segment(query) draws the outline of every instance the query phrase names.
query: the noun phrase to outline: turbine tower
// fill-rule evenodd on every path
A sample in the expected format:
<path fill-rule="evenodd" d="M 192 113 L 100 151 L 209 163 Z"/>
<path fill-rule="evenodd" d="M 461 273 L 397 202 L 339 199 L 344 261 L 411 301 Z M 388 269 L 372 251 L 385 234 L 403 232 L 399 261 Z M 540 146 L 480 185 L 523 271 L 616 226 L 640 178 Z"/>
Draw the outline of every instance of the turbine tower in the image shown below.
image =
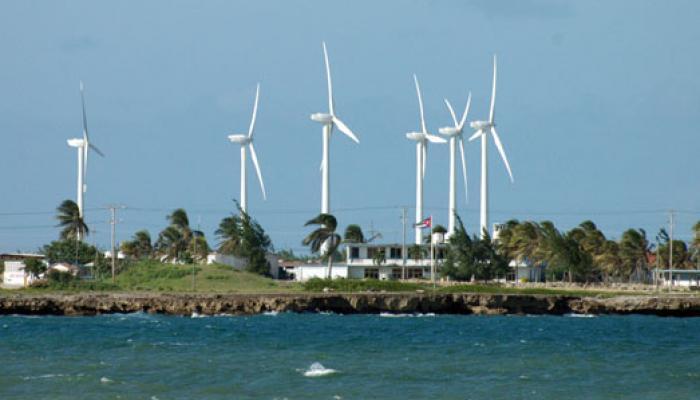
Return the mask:
<path fill-rule="evenodd" d="M 488 194 L 487 147 L 488 132 L 493 136 L 494 142 L 503 161 L 509 175 L 511 183 L 514 181 L 511 169 L 506 156 L 503 146 L 495 128 L 495 106 L 496 88 L 497 66 L 496 56 L 494 54 L 493 63 L 493 76 L 491 100 L 489 117 L 488 121 L 474 121 L 469 124 L 476 132 L 469 138 L 469 142 L 481 137 L 481 151 L 482 155 L 481 162 L 481 197 L 480 220 L 481 237 L 483 238 L 489 230 L 488 225 Z"/>
<path fill-rule="evenodd" d="M 83 218 L 84 208 L 84 195 L 87 189 L 86 177 L 89 149 L 93 150 L 102 157 L 105 155 L 94 145 L 90 143 L 87 124 L 86 111 L 84 96 L 84 86 L 82 80 L 80 83 L 80 88 L 82 111 L 83 133 L 82 138 L 73 138 L 67 140 L 68 145 L 77 149 L 78 161 L 77 192 L 77 203 L 80 217 Z M 77 236 L 78 240 L 81 240 L 81 233 L 78 231 Z"/>
<path fill-rule="evenodd" d="M 329 146 L 331 134 L 335 127 L 358 144 L 359 140 L 353 132 L 335 115 L 331 75 L 327 50 L 325 42 L 322 42 L 327 79 L 328 93 L 328 113 L 315 113 L 311 115 L 311 119 L 322 124 L 323 146 L 323 152 L 321 166 L 322 182 L 321 205 L 321 213 L 327 214 L 330 213 L 329 182 Z"/>
<path fill-rule="evenodd" d="M 246 160 L 247 156 L 246 147 L 250 149 L 251 157 L 258 177 L 264 201 L 266 198 L 266 192 L 262 177 L 261 171 L 253 143 L 253 136 L 256 119 L 259 98 L 260 84 L 257 83 L 255 99 L 251 121 L 249 127 L 248 134 L 234 134 L 227 136 L 232 143 L 240 144 L 241 165 L 240 186 L 240 205 L 242 210 L 247 213 L 247 187 Z"/>
<path fill-rule="evenodd" d="M 416 224 L 420 223 L 423 219 L 423 184 L 426 166 L 427 154 L 427 148 L 428 142 L 439 143 L 446 143 L 446 140 L 438 136 L 433 135 L 428 132 L 425 121 L 423 103 L 422 97 L 418 80 L 415 74 L 413 76 L 418 99 L 420 114 L 421 132 L 410 132 L 405 134 L 407 138 L 416 142 L 416 214 L 415 218 Z M 422 228 L 419 226 L 415 226 L 415 244 L 422 244 Z"/>
<path fill-rule="evenodd" d="M 470 109 L 471 99 L 471 93 L 469 93 L 465 109 L 459 122 L 453 108 L 449 101 L 446 98 L 444 101 L 451 115 L 454 126 L 440 128 L 439 132 L 449 138 L 450 161 L 449 162 L 449 181 L 448 234 L 448 238 L 452 236 L 455 230 L 456 210 L 456 151 L 457 142 L 459 145 L 461 157 L 462 173 L 465 191 L 465 198 L 468 203 L 468 192 L 467 179 L 466 160 L 464 146 L 463 129 Z"/>

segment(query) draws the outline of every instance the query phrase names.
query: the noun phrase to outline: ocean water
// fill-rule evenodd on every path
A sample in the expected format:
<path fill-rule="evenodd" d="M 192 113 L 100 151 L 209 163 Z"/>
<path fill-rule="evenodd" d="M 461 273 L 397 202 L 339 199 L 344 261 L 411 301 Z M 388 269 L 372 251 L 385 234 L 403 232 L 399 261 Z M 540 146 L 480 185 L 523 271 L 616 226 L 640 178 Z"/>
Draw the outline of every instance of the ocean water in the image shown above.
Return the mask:
<path fill-rule="evenodd" d="M 679 319 L 644 316 L 559 317 L 549 316 L 484 316 L 283 314 L 242 317 L 221 316 L 196 318 L 137 314 L 90 317 L 46 317 L 0 316 L 0 399 L 464 399 L 700 399 L 700 318 Z"/>

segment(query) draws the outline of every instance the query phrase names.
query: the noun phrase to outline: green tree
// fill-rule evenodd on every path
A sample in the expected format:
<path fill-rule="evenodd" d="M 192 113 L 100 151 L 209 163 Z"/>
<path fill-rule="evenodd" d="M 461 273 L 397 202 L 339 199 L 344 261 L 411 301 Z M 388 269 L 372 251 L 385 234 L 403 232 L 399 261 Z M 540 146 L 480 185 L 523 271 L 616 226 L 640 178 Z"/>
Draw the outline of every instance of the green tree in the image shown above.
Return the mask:
<path fill-rule="evenodd" d="M 686 243 L 680 240 L 673 240 L 673 263 L 671 267 L 673 269 L 683 269 L 692 267 L 690 254 Z M 662 228 L 657 237 L 659 239 L 660 243 L 657 254 L 659 258 L 659 262 L 662 268 L 669 268 L 670 260 L 670 245 L 671 241 L 669 236 L 665 229 Z"/>
<path fill-rule="evenodd" d="M 83 238 L 89 233 L 89 229 L 80 213 L 78 205 L 71 200 L 64 200 L 57 209 L 57 218 L 59 222 L 58 227 L 62 228 L 60 235 L 60 239 L 77 239 L 79 234 Z"/>
<path fill-rule="evenodd" d="M 220 240 L 219 251 L 223 253 L 232 255 L 247 259 L 246 271 L 268 276 L 270 275 L 270 265 L 266 258 L 267 253 L 274 250 L 270 239 L 260 224 L 241 209 L 240 205 L 236 203 L 240 214 L 226 217 L 222 220 L 216 233 Z"/>
<path fill-rule="evenodd" d="M 493 279 L 506 273 L 508 269 L 508 263 L 506 258 L 496 250 L 496 246 L 488 234 L 481 238 L 474 236 L 470 238 L 464 227 L 461 219 L 457 217 L 458 223 L 454 232 L 450 239 L 445 261 L 442 267 L 442 274 L 456 280 L 463 281 L 471 280 L 473 278 L 479 280 L 486 280 Z"/>
<path fill-rule="evenodd" d="M 133 234 L 132 240 L 122 242 L 121 246 L 121 251 L 127 256 L 136 259 L 146 259 L 151 257 L 153 253 L 153 246 L 151 241 L 151 237 L 148 231 L 144 230 L 140 230 Z"/>
<path fill-rule="evenodd" d="M 306 222 L 305 226 L 314 225 L 319 226 L 302 240 L 302 244 L 310 247 L 312 253 L 320 253 L 321 257 L 328 261 L 328 279 L 332 279 L 332 272 L 333 256 L 340 244 L 342 239 L 335 231 L 337 227 L 337 219 L 332 215 L 323 213 Z"/>
<path fill-rule="evenodd" d="M 344 235 L 344 241 L 347 243 L 364 243 L 365 239 L 362 230 L 360 226 L 355 224 L 351 224 L 346 227 Z"/>
<path fill-rule="evenodd" d="M 693 241 L 691 245 L 691 250 L 692 256 L 691 260 L 695 263 L 695 268 L 700 270 L 700 220 L 693 225 Z"/>
<path fill-rule="evenodd" d="M 386 257 L 385 250 L 384 248 L 377 248 L 373 255 L 372 261 L 375 266 L 379 266 L 383 265 L 386 261 Z"/>
<path fill-rule="evenodd" d="M 643 229 L 629 229 L 623 233 L 619 243 L 620 266 L 621 268 L 620 274 L 630 280 L 641 281 L 644 275 L 648 270 L 647 257 L 650 248 L 646 233 Z"/>
<path fill-rule="evenodd" d="M 66 239 L 51 242 L 50 244 L 45 245 L 40 249 L 40 253 L 45 255 L 47 260 L 50 264 L 60 262 L 75 263 L 83 265 L 92 262 L 97 258 L 99 258 L 99 252 L 95 247 L 81 241 L 77 242 L 72 239 Z"/>
<path fill-rule="evenodd" d="M 210 250 L 205 238 L 204 233 L 198 230 L 191 229 L 186 211 L 180 208 L 173 211 L 167 218 L 170 224 L 160 234 L 155 246 L 157 252 L 172 261 L 187 261 L 193 259 L 193 251 L 196 247 L 198 254 L 194 254 L 195 258 L 201 259 L 204 251 L 198 249 L 203 249 Z"/>
<path fill-rule="evenodd" d="M 24 261 L 24 271 L 34 278 L 37 278 L 47 270 L 46 264 L 39 259 L 33 258 L 29 258 Z"/>

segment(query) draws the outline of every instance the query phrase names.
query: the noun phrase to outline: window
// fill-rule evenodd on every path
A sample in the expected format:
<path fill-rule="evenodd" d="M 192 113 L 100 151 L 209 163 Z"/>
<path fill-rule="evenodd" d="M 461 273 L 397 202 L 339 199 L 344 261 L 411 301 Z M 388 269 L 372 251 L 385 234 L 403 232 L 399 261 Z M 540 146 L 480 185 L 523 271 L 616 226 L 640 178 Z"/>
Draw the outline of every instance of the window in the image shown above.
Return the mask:
<path fill-rule="evenodd" d="M 408 279 L 419 279 L 423 277 L 423 272 L 421 268 L 408 268 L 406 272 L 407 278 Z"/>
<path fill-rule="evenodd" d="M 397 247 L 393 247 L 391 248 L 390 249 L 390 259 L 401 259 L 402 257 L 402 249 Z"/>
<path fill-rule="evenodd" d="M 435 257 L 436 259 L 441 260 L 445 258 L 445 249 L 441 248 L 437 248 Z"/>
<path fill-rule="evenodd" d="M 365 268 L 364 271 L 364 278 L 367 279 L 378 279 L 379 277 L 379 272 L 378 268 Z"/>
<path fill-rule="evenodd" d="M 397 280 L 401 279 L 402 277 L 402 272 L 401 268 L 393 268 L 392 271 L 392 279 Z"/>
<path fill-rule="evenodd" d="M 373 259 L 373 258 L 376 253 L 378 249 L 377 248 L 369 247 L 367 249 L 367 259 Z"/>
<path fill-rule="evenodd" d="M 350 257 L 351 259 L 355 259 L 359 258 L 359 247 L 351 247 L 350 250 Z"/>

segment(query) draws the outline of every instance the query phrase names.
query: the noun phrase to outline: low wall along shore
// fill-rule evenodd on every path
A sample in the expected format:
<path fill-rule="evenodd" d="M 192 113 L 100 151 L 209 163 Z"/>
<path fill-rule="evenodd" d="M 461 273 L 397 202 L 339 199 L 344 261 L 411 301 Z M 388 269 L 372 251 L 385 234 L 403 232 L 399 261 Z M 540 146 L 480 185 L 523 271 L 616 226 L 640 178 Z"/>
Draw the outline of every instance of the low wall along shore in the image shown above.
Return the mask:
<path fill-rule="evenodd" d="M 49 315 L 89 315 L 140 312 L 185 315 L 196 313 L 206 315 L 226 314 L 239 315 L 248 315 L 266 312 L 330 312 L 347 314 L 360 313 L 426 313 L 449 314 L 545 314 L 560 315 L 572 313 L 587 314 L 647 314 L 663 316 L 700 316 L 700 297 L 686 296 L 644 296 L 586 297 L 554 295 L 500 294 L 431 294 L 407 293 L 297 294 L 267 294 L 255 295 L 233 294 L 115 294 L 88 293 L 69 295 L 32 295 L 10 294 L 0 295 L 0 314 Z"/>

